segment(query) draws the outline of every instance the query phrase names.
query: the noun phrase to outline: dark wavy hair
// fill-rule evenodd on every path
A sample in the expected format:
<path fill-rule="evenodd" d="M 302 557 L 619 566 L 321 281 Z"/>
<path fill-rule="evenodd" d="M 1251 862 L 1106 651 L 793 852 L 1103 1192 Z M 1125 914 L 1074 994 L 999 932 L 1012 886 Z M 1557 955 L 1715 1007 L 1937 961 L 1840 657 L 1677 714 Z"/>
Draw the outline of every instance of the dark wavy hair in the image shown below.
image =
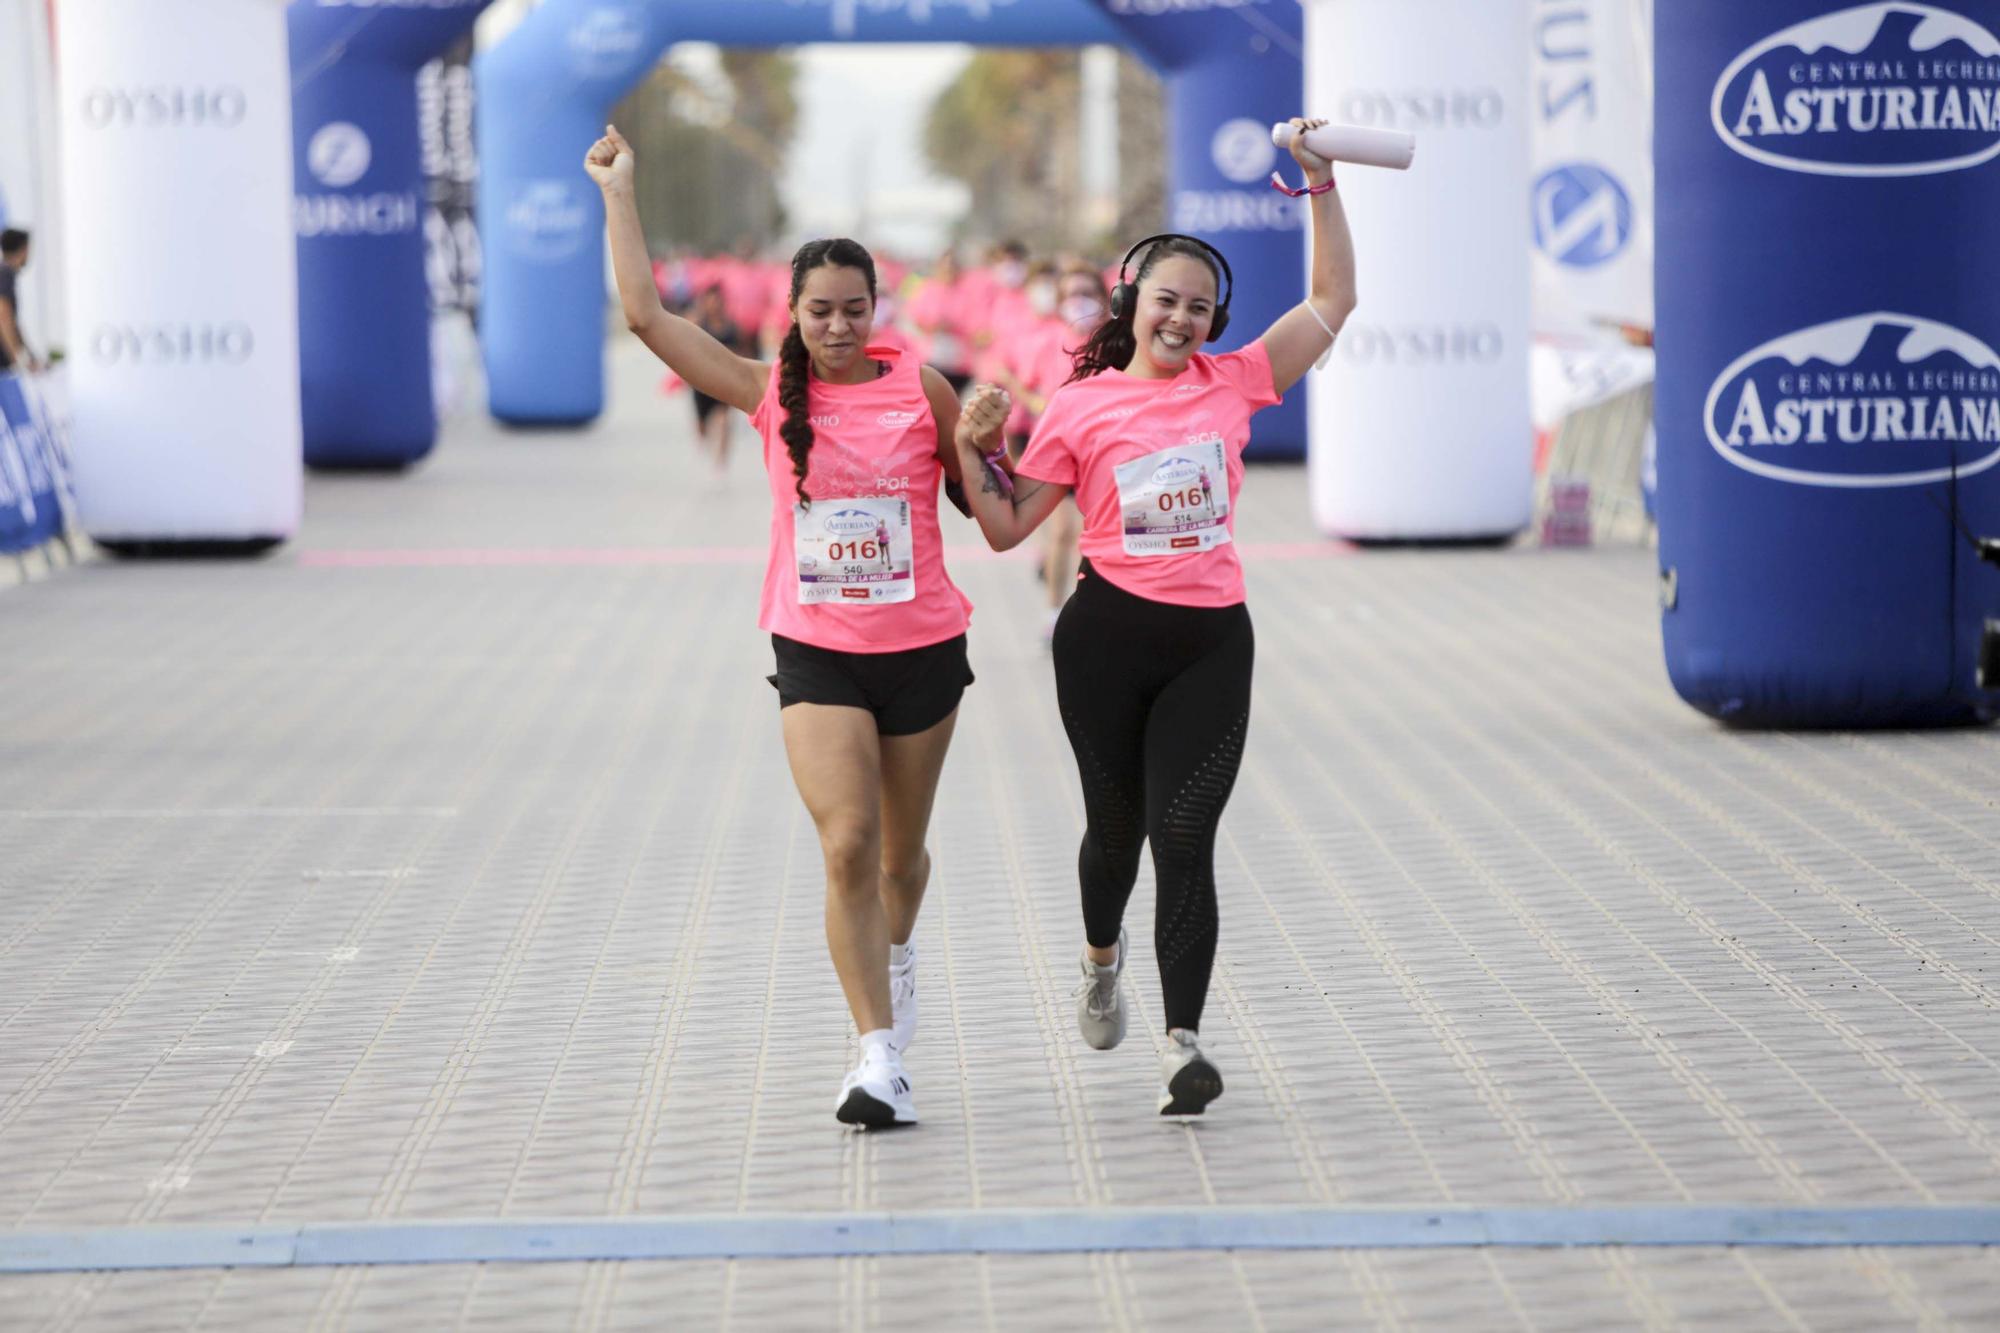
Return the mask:
<path fill-rule="evenodd" d="M 1137 302 L 1135 298 L 1118 316 L 1106 319 L 1074 355 L 1075 369 L 1068 383 L 1093 377 L 1107 369 L 1125 369 L 1138 351 L 1135 328 Z M 1223 289 L 1223 277 L 1213 256 L 1200 246 L 1184 238 L 1170 237 L 1154 244 L 1144 253 L 1136 270 L 1131 272 L 1130 281 L 1135 290 L 1165 257 L 1183 256 L 1199 260 L 1215 278 L 1218 301 Z"/>
<path fill-rule="evenodd" d="M 793 318 L 779 352 L 779 405 L 785 413 L 779 432 L 792 459 L 796 491 L 802 506 L 811 507 L 805 487 L 809 455 L 814 439 L 808 403 L 810 358 L 797 321 L 797 306 L 807 274 L 824 267 L 857 269 L 865 276 L 872 305 L 877 293 L 877 272 L 869 250 L 849 238 L 832 238 L 807 242 L 792 258 L 789 302 Z"/>

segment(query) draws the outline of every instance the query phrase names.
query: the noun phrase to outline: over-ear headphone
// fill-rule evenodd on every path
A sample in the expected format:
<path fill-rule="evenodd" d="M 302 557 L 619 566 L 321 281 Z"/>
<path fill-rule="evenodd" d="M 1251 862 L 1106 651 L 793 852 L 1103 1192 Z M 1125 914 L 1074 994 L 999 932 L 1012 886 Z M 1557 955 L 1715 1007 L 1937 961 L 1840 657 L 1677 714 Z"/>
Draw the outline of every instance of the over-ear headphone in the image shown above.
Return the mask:
<path fill-rule="evenodd" d="M 1228 326 L 1231 300 L 1233 296 L 1233 274 L 1226 259 L 1218 249 L 1196 237 L 1175 233 L 1166 233 L 1147 237 L 1136 244 L 1127 252 L 1120 264 L 1118 282 L 1111 294 L 1109 313 L 1113 321 L 1128 318 L 1136 308 L 1138 294 L 1136 282 L 1127 279 L 1127 270 L 1135 256 L 1147 247 L 1158 242 L 1178 240 L 1197 246 L 1211 257 L 1219 268 L 1225 283 L 1225 288 L 1215 309 L 1206 341 L 1215 342 L 1223 336 Z"/>

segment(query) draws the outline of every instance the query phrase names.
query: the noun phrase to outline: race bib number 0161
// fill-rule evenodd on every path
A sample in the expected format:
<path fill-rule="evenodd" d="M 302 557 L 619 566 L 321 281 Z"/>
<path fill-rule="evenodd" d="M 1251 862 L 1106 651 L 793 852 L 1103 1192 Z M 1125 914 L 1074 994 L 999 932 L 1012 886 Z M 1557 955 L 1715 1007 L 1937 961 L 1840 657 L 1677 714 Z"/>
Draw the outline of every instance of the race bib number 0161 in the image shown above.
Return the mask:
<path fill-rule="evenodd" d="M 908 500 L 888 498 L 837 498 L 816 500 L 810 508 L 794 506 L 796 563 L 800 604 L 842 603 L 870 605 L 911 601 L 915 596 L 910 508 Z"/>
<path fill-rule="evenodd" d="M 1135 556 L 1171 556 L 1205 551 L 1233 540 L 1226 524 L 1229 508 L 1228 479 L 1224 441 L 1219 434 L 1196 436 L 1185 444 L 1155 452 L 1117 466 L 1114 471 L 1120 497 L 1125 553 Z"/>

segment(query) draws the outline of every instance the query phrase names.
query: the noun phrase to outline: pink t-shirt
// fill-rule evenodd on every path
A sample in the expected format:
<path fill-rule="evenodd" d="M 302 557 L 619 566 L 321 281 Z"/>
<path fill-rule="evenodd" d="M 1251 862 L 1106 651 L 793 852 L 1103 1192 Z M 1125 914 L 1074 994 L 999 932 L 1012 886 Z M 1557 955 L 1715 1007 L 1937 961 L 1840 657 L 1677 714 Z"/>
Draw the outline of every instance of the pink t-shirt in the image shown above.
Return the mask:
<path fill-rule="evenodd" d="M 777 366 L 751 419 L 762 437 L 772 500 L 769 558 L 761 599 L 760 626 L 768 631 L 830 650 L 867 653 L 903 651 L 943 642 L 966 632 L 972 604 L 950 580 L 944 566 L 937 510 L 941 478 L 937 424 L 923 388 L 920 363 L 892 348 L 869 346 L 865 355 L 892 367 L 886 375 L 860 384 L 835 385 L 814 378 L 808 384 L 808 406 L 815 432 L 806 481 L 811 509 L 798 508 L 791 456 L 779 432 L 786 418 L 779 399 Z"/>
<path fill-rule="evenodd" d="M 1241 565 L 1232 539 L 1252 414 L 1279 401 L 1267 350 L 1261 340 L 1221 357 L 1197 353 L 1173 380 L 1142 379 L 1112 369 L 1063 387 L 1052 397 L 1017 470 L 1023 477 L 1071 486 L 1085 519 L 1079 548 L 1098 572 L 1123 590 L 1158 601 L 1205 608 L 1234 605 L 1246 597 Z"/>
<path fill-rule="evenodd" d="M 958 296 L 956 285 L 931 278 L 921 283 L 906 306 L 906 318 L 919 332 L 924 359 L 948 374 L 962 373 L 969 364 L 967 345 L 957 329 L 955 319 Z"/>
<path fill-rule="evenodd" d="M 1035 393 L 1046 400 L 1068 381 L 1074 372 L 1075 365 L 1073 353 L 1088 341 L 1088 334 L 1080 332 L 1065 321 L 1058 318 L 1044 322 L 1038 330 L 1028 375 L 1021 377 Z"/>

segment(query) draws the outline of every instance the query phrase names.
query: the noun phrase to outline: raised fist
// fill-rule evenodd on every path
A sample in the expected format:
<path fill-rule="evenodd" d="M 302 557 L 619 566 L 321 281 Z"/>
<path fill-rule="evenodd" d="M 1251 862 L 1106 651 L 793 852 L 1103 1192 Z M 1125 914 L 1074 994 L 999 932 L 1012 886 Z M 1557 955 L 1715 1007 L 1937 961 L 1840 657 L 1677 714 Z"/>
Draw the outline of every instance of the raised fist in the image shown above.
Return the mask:
<path fill-rule="evenodd" d="M 1330 173 L 1332 165 L 1331 161 L 1313 152 L 1304 145 L 1306 131 L 1323 127 L 1330 122 L 1320 118 L 1292 117 L 1290 123 L 1295 131 L 1289 145 L 1289 150 L 1294 158 L 1309 175 Z"/>
<path fill-rule="evenodd" d="M 605 136 L 596 141 L 587 152 L 584 165 L 587 172 L 602 190 L 616 186 L 629 187 L 632 182 L 636 160 L 633 150 L 614 126 L 607 125 Z"/>

